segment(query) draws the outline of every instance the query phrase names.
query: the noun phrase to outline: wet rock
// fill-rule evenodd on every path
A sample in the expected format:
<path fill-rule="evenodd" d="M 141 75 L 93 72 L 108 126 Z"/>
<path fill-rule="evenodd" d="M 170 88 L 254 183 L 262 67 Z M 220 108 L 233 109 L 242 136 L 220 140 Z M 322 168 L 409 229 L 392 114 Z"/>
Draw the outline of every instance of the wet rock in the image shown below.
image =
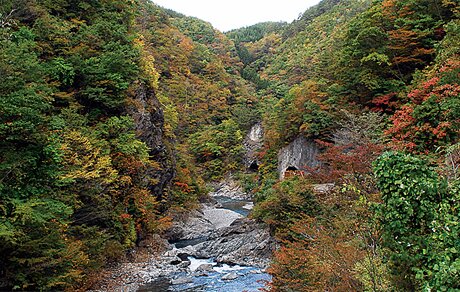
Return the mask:
<path fill-rule="evenodd" d="M 188 268 L 190 266 L 191 262 L 189 261 L 184 261 L 179 264 L 179 268 L 184 269 Z"/>
<path fill-rule="evenodd" d="M 190 255 L 186 253 L 180 252 L 178 254 L 177 252 L 177 257 L 179 258 L 183 261 L 188 261 L 188 258 Z"/>
<path fill-rule="evenodd" d="M 234 264 L 255 266 L 263 268 L 268 266 L 275 244 L 269 233 L 268 227 L 262 224 L 258 223 L 251 219 L 245 218 L 237 219 L 231 226 L 225 228 L 221 228 L 211 235 L 208 241 L 199 244 L 194 247 L 196 251 L 191 255 L 201 258 L 215 258 L 217 262 Z"/>
<path fill-rule="evenodd" d="M 221 277 L 223 278 L 220 279 L 224 280 L 229 281 L 237 279 L 240 276 L 236 273 L 234 272 L 230 272 L 232 273 L 229 273 Z"/>
<path fill-rule="evenodd" d="M 195 270 L 198 272 L 212 272 L 213 270 L 213 265 L 211 264 L 202 264 Z"/>
<path fill-rule="evenodd" d="M 171 282 L 172 285 L 180 285 L 184 284 L 191 283 L 193 282 L 193 278 L 191 277 L 179 277 L 181 278 L 173 279 Z"/>
<path fill-rule="evenodd" d="M 252 210 L 254 207 L 254 203 L 250 202 L 246 204 L 242 207 L 243 209 Z"/>
<path fill-rule="evenodd" d="M 209 276 L 209 272 L 203 271 L 194 271 L 191 275 L 194 277 L 205 277 Z"/>
<path fill-rule="evenodd" d="M 170 263 L 172 265 L 177 265 L 183 262 L 181 260 L 177 258 L 177 259 L 172 260 Z"/>

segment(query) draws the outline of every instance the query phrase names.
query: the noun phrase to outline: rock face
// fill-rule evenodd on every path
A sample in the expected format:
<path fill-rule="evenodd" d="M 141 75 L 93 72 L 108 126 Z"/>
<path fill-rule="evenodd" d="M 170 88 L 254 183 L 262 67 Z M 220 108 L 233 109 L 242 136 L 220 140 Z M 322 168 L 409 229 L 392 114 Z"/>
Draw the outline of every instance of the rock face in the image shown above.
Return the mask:
<path fill-rule="evenodd" d="M 246 167 L 253 170 L 257 170 L 260 163 L 257 157 L 257 152 L 261 149 L 263 145 L 263 141 L 264 133 L 261 123 L 257 123 L 252 127 L 243 142 L 244 148 L 245 150 L 244 163 Z"/>
<path fill-rule="evenodd" d="M 200 211 L 193 211 L 188 218 L 181 220 L 175 220 L 173 227 L 168 232 L 166 235 L 168 239 L 173 241 L 182 240 L 189 240 L 198 238 L 209 237 L 213 231 L 220 228 L 230 226 L 231 223 L 237 219 L 243 216 L 230 210 L 215 208 L 204 204 Z"/>
<path fill-rule="evenodd" d="M 328 193 L 334 190 L 335 186 L 335 183 L 327 183 L 325 184 L 319 184 L 313 185 L 313 189 L 314 193 L 319 194 L 323 194 Z"/>
<path fill-rule="evenodd" d="M 159 182 L 154 185 L 150 186 L 151 192 L 160 198 L 163 192 L 175 174 L 175 164 L 173 152 L 167 148 L 164 143 L 164 115 L 159 102 L 154 91 L 143 84 L 138 84 L 135 93 L 127 107 L 127 113 L 134 119 L 136 133 L 139 139 L 145 143 L 151 149 L 150 154 L 154 160 L 160 164 L 160 170 L 151 168 L 148 173 L 149 177 Z"/>
<path fill-rule="evenodd" d="M 232 176 L 228 176 L 226 179 L 216 184 L 211 185 L 214 190 L 209 195 L 212 197 L 225 197 L 230 198 L 236 200 L 251 200 L 252 195 L 244 191 L 240 184 L 234 180 Z"/>
<path fill-rule="evenodd" d="M 263 268 L 267 267 L 275 245 L 274 241 L 270 236 L 268 228 L 262 224 L 258 223 L 251 219 L 247 218 L 236 219 L 229 227 L 222 228 L 211 234 L 210 238 L 206 241 L 194 246 L 189 251 L 191 255 L 200 258 L 214 258 L 217 262 L 234 264 L 255 266 Z"/>
<path fill-rule="evenodd" d="M 307 139 L 301 136 L 297 138 L 290 144 L 279 151 L 278 156 L 278 170 L 280 179 L 284 179 L 287 170 L 296 171 L 303 171 L 307 172 L 306 167 L 315 167 L 320 165 L 320 163 L 317 159 L 317 155 L 319 154 L 319 150 L 318 146 L 314 142 Z"/>

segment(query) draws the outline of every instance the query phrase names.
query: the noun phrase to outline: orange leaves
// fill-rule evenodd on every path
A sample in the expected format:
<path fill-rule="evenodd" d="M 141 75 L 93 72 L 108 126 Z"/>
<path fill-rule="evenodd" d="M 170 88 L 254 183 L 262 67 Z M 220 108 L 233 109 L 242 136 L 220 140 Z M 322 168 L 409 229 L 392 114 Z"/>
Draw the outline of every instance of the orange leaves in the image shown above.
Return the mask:
<path fill-rule="evenodd" d="M 192 188 L 186 183 L 179 182 L 175 182 L 174 185 L 178 187 L 179 187 L 179 189 L 183 192 L 187 193 L 191 193 L 192 192 Z"/>
<path fill-rule="evenodd" d="M 316 219 L 306 217 L 293 225 L 290 229 L 295 235 L 295 240 L 289 242 L 285 241 L 283 246 L 274 254 L 274 262 L 268 270 L 274 277 L 270 285 L 271 291 L 354 291 L 359 290 L 360 286 L 359 281 L 355 280 L 353 269 L 354 265 L 364 256 L 363 251 L 358 249 L 353 242 L 353 237 L 351 233 L 347 234 L 338 233 L 337 230 L 343 230 L 344 226 L 339 229 L 331 225 L 327 226 L 323 225 Z M 333 222 L 332 225 L 337 223 Z"/>
<path fill-rule="evenodd" d="M 120 213 L 120 219 L 124 220 L 127 219 L 131 219 L 132 217 L 132 215 L 126 213 L 122 213 L 121 215 Z"/>

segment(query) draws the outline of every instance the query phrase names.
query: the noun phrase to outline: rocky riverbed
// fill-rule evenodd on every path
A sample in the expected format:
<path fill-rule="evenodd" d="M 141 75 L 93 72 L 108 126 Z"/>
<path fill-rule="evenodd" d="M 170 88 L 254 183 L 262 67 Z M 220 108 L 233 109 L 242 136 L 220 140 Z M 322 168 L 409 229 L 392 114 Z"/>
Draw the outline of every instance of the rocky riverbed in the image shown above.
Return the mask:
<path fill-rule="evenodd" d="M 200 209 L 192 212 L 186 219 L 176 221 L 167 234 L 165 239 L 155 238 L 153 245 L 162 246 L 164 251 L 155 256 L 151 255 L 140 261 L 121 264 L 108 275 L 106 280 L 93 287 L 93 291 L 249 291 L 254 291 L 263 286 L 263 281 L 270 281 L 270 276 L 264 272 L 269 263 L 274 246 L 274 242 L 269 233 L 268 227 L 244 216 L 252 206 L 249 196 L 240 190 L 235 183 L 224 183 L 215 185 L 215 191 L 210 194 L 213 202 L 202 205 Z"/>

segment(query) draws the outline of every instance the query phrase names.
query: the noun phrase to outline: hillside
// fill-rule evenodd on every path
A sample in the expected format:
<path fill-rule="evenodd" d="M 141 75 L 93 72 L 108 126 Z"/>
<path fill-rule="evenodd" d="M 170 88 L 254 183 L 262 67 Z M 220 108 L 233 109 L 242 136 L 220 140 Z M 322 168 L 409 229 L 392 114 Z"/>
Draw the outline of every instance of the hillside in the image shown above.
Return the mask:
<path fill-rule="evenodd" d="M 240 64 L 233 45 L 225 36 L 206 23 L 166 11 L 147 1 L 81 2 L 76 6 L 70 1 L 51 2 L 47 1 L 2 1 L 1 6 L 1 52 L 0 71 L 4 81 L 1 86 L 0 193 L 1 285 L 17 289 L 38 290 L 73 289 L 90 280 L 89 276 L 104 266 L 122 258 L 126 252 L 154 233 L 162 233 L 170 224 L 169 209 L 184 210 L 195 207 L 199 198 L 206 194 L 202 176 L 217 177 L 238 166 L 238 146 L 232 143 L 252 121 L 253 90 L 238 74 Z M 225 149 L 219 143 L 227 143 Z"/>
<path fill-rule="evenodd" d="M 291 23 L 266 22 L 221 34 L 208 23 L 158 6 L 147 0 L 90 1 L 6 0 L 0 2 L 0 278 L 0 290 L 72 290 L 89 288 L 102 270 L 126 259 L 138 248 L 166 234 L 173 224 L 208 200 L 209 186 L 233 178 L 254 197 L 255 205 L 250 217 L 269 226 L 272 235 L 280 245 L 268 270 L 273 279 L 266 288 L 277 291 L 451 291 L 460 288 L 459 227 L 460 101 L 460 7 L 456 1 L 442 0 L 345 0 L 324 0 Z M 261 137 L 256 148 L 248 147 L 246 135 L 255 124 Z"/>
<path fill-rule="evenodd" d="M 273 291 L 407 291 L 457 289 L 460 276 L 457 270 L 459 259 L 455 254 L 458 245 L 455 241 L 458 204 L 459 114 L 459 11 L 458 3 L 444 1 L 324 1 L 307 11 L 296 22 L 262 34 L 257 27 L 239 29 L 228 34 L 239 46 L 240 57 L 245 61 L 242 76 L 256 85 L 264 134 L 265 145 L 260 153 L 260 166 L 253 181 L 258 204 L 252 215 L 271 225 L 283 246 L 276 253 L 270 272 L 274 277 L 270 287 Z M 255 39 L 245 38 L 252 29 L 262 36 Z"/>

